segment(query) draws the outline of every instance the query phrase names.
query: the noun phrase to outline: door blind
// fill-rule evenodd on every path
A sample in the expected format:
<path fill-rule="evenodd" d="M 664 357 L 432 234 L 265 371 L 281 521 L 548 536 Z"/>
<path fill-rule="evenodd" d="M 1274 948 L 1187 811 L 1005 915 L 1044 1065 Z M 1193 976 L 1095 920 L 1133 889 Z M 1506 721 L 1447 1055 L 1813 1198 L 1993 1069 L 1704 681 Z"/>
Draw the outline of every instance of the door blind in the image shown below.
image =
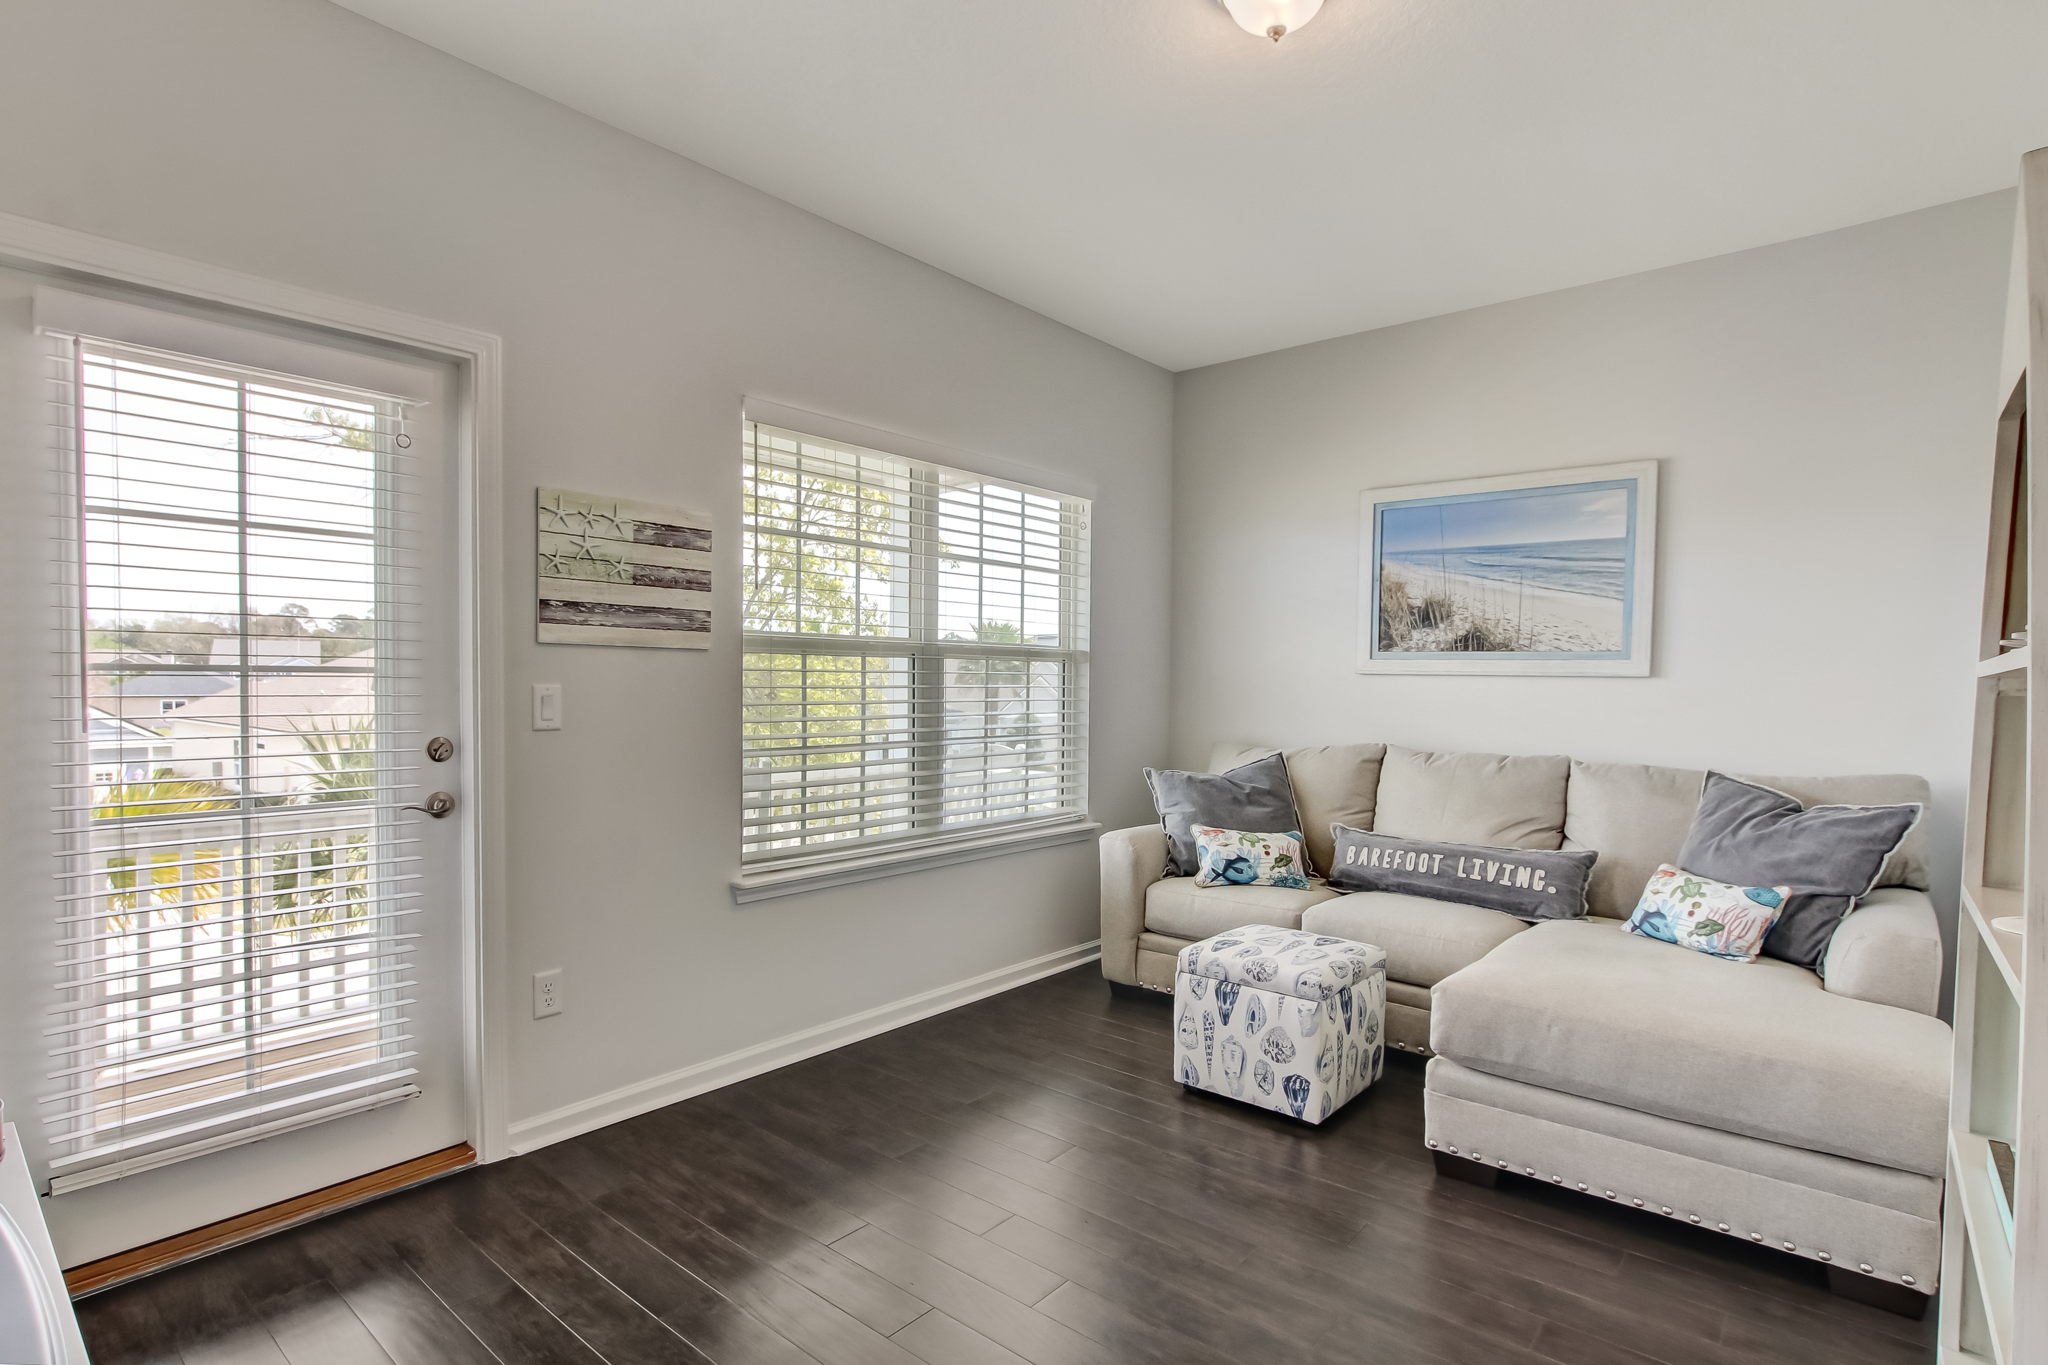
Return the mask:
<path fill-rule="evenodd" d="M 418 855 L 397 814 L 415 790 L 415 583 L 403 399 L 75 335 L 49 336 L 47 388 L 59 480 L 54 570 L 65 600 L 58 627 L 54 933 L 62 965 L 61 996 L 48 1028 L 52 1193 L 64 1192 L 417 1095 L 406 1015 Z"/>
<path fill-rule="evenodd" d="M 757 868 L 801 865 L 878 851 L 960 841 L 1019 826 L 1077 820 L 1086 812 L 1088 501 L 752 422 L 745 425 L 743 558 L 744 636 L 742 863 Z"/>

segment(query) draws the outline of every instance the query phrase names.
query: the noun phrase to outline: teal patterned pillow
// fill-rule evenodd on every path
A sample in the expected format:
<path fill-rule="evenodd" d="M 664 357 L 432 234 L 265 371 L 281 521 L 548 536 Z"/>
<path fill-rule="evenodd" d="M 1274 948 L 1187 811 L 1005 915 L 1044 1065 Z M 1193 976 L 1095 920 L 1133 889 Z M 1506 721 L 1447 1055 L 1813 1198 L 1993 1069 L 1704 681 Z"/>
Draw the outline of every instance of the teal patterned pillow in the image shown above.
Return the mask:
<path fill-rule="evenodd" d="M 1190 829 L 1197 845 L 1197 886 L 1244 885 L 1266 885 L 1294 889 L 1307 889 L 1307 863 L 1300 832 L 1253 833 L 1194 824 Z"/>
<path fill-rule="evenodd" d="M 1788 887 L 1741 887 L 1696 876 L 1664 863 L 1650 879 L 1624 930 L 1733 961 L 1752 962 L 1757 958 L 1767 934 L 1791 893 Z"/>

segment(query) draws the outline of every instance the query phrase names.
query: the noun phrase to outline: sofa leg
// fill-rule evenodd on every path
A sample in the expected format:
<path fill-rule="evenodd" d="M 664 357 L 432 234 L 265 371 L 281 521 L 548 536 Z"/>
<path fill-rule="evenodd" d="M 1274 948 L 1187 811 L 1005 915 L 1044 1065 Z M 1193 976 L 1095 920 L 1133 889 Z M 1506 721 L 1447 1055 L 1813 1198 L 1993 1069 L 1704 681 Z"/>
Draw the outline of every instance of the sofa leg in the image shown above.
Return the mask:
<path fill-rule="evenodd" d="M 1827 1280 L 1830 1291 L 1838 1296 L 1916 1320 L 1923 1319 L 1931 1297 L 1907 1286 L 1831 1265 L 1827 1269 Z"/>
<path fill-rule="evenodd" d="M 1107 984 L 1113 996 L 1120 999 L 1145 1001 L 1151 1003 L 1171 1000 L 1172 996 L 1142 986 L 1108 980 Z"/>
<path fill-rule="evenodd" d="M 1501 1172 L 1497 1168 L 1439 1150 L 1432 1150 L 1435 1171 L 1440 1176 L 1458 1180 L 1483 1187 L 1492 1188 L 1498 1185 Z"/>

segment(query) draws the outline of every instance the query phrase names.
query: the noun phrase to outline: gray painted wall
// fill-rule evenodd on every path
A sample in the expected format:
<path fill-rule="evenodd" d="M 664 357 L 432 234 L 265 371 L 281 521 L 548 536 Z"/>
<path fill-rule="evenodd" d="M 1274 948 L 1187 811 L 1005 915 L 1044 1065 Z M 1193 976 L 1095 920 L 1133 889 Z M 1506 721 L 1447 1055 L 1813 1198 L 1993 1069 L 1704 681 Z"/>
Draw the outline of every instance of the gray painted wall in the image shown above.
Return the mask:
<path fill-rule="evenodd" d="M 738 659 L 731 574 L 724 578 L 717 646 L 708 654 L 534 645 L 531 502 L 538 484 L 715 508 L 731 528 L 738 509 L 739 398 L 752 394 L 1047 472 L 1044 480 L 1096 492 L 1093 691 L 1098 818 L 1126 824 L 1149 814 L 1138 769 L 1164 750 L 1170 378 L 1160 369 L 318 0 L 18 1 L 7 6 L 0 76 L 0 209 L 500 334 L 505 339 L 504 596 L 509 874 L 500 916 L 508 938 L 510 1117 L 517 1121 L 794 1031 L 1093 939 L 1097 931 L 1093 848 L 1077 844 L 735 909 L 727 892 L 738 852 Z M 0 1094 L 30 1119 L 43 982 L 37 962 L 0 952 Z M 169 1232 L 139 1192 L 119 1204 L 70 1195 L 52 1205 L 71 1260 Z M 21 867 L 5 910 L 8 938 L 34 940 L 49 909 L 34 859 L 48 855 L 39 796 L 10 806 Z M 277 1198 L 252 1151 L 174 1171 L 180 1182 L 234 1165 L 244 1207 Z M 564 683 L 568 730 L 536 735 L 525 727 L 531 681 Z M 564 967 L 568 1012 L 545 1022 L 528 1019 L 527 974 Z M 41 642 L 9 642 L 29 710 L 46 674 Z M 30 726 L 29 762 L 45 762 L 41 726 Z"/>
<path fill-rule="evenodd" d="M 1383 740 L 1422 746 L 1793 773 L 1918 772 L 1933 782 L 1937 897 L 1953 918 L 2000 340 L 2014 205 L 2003 193 L 1751 251 L 1191 371 L 1176 377 L 1174 761 L 1199 765 L 1220 738 L 1287 744 Z M 1654 676 L 1644 679 L 1362 675 L 1354 671 L 1359 491 L 1369 488 L 1645 458 L 1663 460 Z"/>

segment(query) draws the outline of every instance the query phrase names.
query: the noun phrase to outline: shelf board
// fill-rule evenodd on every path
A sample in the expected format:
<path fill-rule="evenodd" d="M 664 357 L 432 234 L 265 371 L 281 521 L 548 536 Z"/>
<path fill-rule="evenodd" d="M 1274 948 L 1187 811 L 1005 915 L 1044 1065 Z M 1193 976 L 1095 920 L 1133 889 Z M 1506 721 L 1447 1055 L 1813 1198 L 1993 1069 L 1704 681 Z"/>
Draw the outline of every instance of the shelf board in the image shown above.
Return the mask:
<path fill-rule="evenodd" d="M 2023 999 L 2022 990 L 2024 955 L 2024 937 L 1993 928 L 1990 921 L 1999 918 L 2022 916 L 2024 899 L 2020 892 L 2008 889 L 1966 885 L 1962 889 L 1961 898 L 1967 918 L 1988 949 L 2015 1000 Z"/>
<path fill-rule="evenodd" d="M 2002 1364 L 2009 1359 L 2012 1326 L 2013 1256 L 1991 1183 L 1987 1140 L 1973 1132 L 1952 1129 L 1949 1136 L 1949 1178 L 1956 1186 L 1964 1216 L 1965 1237 L 1991 1331 L 1994 1359 Z"/>
<path fill-rule="evenodd" d="M 1980 677 L 2026 670 L 2030 661 L 2030 645 L 2024 645 L 2003 652 L 1993 658 L 1981 660 L 1976 668 Z"/>

